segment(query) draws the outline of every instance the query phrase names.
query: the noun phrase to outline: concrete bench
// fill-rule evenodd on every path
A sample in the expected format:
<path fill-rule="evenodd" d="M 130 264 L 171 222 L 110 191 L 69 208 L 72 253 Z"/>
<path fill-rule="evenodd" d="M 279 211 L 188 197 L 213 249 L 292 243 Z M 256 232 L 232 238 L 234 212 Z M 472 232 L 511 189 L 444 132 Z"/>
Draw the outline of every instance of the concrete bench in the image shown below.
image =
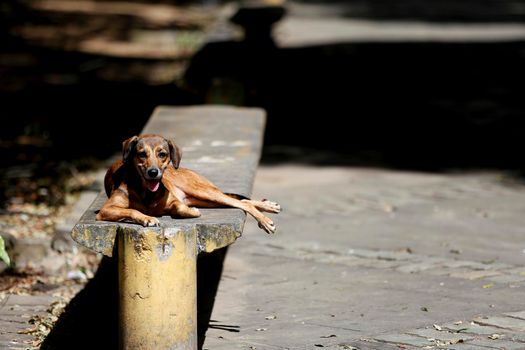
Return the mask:
<path fill-rule="evenodd" d="M 232 208 L 210 209 L 200 209 L 203 216 L 193 219 L 174 219 L 170 217 L 162 217 L 160 227 L 144 227 L 133 224 L 96 221 L 94 216 L 107 198 L 105 193 L 101 193 L 73 228 L 71 235 L 76 242 L 95 251 L 118 260 L 119 280 L 119 343 L 121 349 L 197 349 L 197 335 L 196 260 L 199 253 L 210 252 L 231 244 L 241 236 L 246 215 L 242 210 Z M 181 166 L 195 170 L 208 178 L 225 192 L 250 197 L 255 173 L 261 152 L 266 113 L 260 109 L 210 106 L 188 107 L 170 107 L 160 106 L 153 114 L 141 133 L 155 133 L 174 140 L 181 147 L 183 152 Z"/>

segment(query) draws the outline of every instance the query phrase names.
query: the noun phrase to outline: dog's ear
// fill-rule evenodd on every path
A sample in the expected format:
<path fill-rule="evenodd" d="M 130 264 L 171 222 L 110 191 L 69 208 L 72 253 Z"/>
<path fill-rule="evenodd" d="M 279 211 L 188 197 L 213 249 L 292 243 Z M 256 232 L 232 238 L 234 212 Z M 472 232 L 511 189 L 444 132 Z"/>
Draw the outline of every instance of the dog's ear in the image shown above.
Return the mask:
<path fill-rule="evenodd" d="M 131 153 L 134 149 L 139 139 L 136 135 L 124 141 L 122 147 L 123 157 L 123 161 L 126 162 Z"/>
<path fill-rule="evenodd" d="M 182 153 L 180 149 L 174 142 L 170 140 L 165 140 L 167 141 L 169 146 L 170 154 L 171 161 L 176 170 L 177 169 L 179 168 L 180 160 L 181 162 Z"/>

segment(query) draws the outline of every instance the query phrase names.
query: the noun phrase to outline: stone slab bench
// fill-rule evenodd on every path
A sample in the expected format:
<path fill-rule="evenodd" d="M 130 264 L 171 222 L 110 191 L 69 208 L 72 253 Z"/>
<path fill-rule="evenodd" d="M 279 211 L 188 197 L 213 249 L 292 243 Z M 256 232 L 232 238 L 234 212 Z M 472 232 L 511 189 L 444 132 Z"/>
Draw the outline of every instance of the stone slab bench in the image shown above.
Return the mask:
<path fill-rule="evenodd" d="M 167 216 L 160 218 L 160 227 L 144 227 L 136 224 L 96 221 L 95 216 L 107 197 L 102 191 L 71 231 L 72 238 L 81 245 L 118 260 L 119 280 L 119 345 L 121 349 L 197 349 L 196 259 L 199 253 L 209 252 L 228 246 L 241 236 L 246 216 L 245 212 L 235 208 L 201 209 L 202 217 L 189 219 L 175 219 Z M 175 107 L 161 106 L 155 110 L 142 132 L 159 134 L 172 139 L 182 150 L 181 166 L 195 170 L 209 179 L 226 193 L 234 193 L 250 197 L 256 169 L 260 158 L 265 122 L 265 113 L 262 109 L 218 106 Z"/>

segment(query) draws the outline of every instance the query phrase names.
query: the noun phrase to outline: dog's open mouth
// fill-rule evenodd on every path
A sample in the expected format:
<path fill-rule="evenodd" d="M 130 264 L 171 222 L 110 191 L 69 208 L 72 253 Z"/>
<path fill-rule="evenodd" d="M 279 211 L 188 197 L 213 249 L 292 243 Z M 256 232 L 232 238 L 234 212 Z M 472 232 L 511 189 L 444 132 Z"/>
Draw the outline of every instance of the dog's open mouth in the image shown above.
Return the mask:
<path fill-rule="evenodd" d="M 159 189 L 160 185 L 160 180 L 147 180 L 145 182 L 146 186 L 150 192 L 155 192 Z"/>

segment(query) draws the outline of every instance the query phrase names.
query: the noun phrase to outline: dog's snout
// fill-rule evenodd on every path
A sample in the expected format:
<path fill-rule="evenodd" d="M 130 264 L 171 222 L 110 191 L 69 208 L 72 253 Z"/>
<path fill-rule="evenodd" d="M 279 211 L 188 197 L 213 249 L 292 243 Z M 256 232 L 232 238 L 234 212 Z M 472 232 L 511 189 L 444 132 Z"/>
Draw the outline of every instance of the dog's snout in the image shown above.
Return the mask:
<path fill-rule="evenodd" d="M 151 178 L 153 179 L 158 177 L 160 172 L 158 168 L 151 168 L 147 170 L 147 175 Z"/>

